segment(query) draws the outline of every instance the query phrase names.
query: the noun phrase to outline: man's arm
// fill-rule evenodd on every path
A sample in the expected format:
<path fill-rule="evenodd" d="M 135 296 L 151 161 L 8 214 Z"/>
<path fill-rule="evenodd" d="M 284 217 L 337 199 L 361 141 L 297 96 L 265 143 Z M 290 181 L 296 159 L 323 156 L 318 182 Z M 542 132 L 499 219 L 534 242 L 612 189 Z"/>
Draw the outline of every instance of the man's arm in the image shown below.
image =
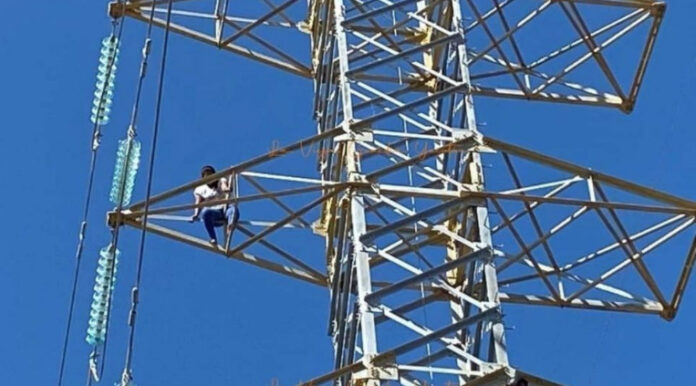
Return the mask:
<path fill-rule="evenodd" d="M 220 181 L 220 191 L 224 193 L 229 193 L 230 191 L 230 187 L 227 178 L 222 178 Z"/>
<path fill-rule="evenodd" d="M 200 213 L 200 209 L 201 208 L 197 207 L 195 209 L 194 207 L 194 212 L 191 218 L 191 221 L 196 221 Z M 195 204 L 197 205 L 201 203 L 203 201 L 201 197 L 198 194 L 194 193 L 195 200 Z"/>

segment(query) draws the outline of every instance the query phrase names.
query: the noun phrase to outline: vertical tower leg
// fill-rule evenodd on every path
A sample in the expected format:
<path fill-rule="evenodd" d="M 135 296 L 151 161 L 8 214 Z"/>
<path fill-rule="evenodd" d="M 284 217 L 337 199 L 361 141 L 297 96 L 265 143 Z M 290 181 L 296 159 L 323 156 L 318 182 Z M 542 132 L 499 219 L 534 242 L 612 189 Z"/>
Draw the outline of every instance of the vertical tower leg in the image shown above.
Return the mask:
<path fill-rule="evenodd" d="M 367 253 L 360 239 L 366 232 L 366 225 L 364 207 L 364 199 L 359 191 L 350 191 L 351 241 L 357 288 L 357 311 L 363 360 L 370 371 L 370 361 L 377 353 L 377 341 L 375 329 L 374 317 L 364 297 L 372 292 L 370 269 Z M 359 181 L 363 178 L 360 173 L 360 161 L 356 154 L 355 135 L 351 126 L 353 122 L 351 90 L 347 75 L 349 68 L 347 43 L 343 24 L 345 8 L 342 0 L 333 0 L 333 24 L 339 64 L 338 86 L 340 91 L 343 115 L 341 125 L 348 135 L 344 146 L 345 150 L 344 165 L 348 181 Z M 379 386 L 378 375 L 373 376 L 369 370 L 362 381 L 365 386 Z M 347 267 L 348 271 L 353 267 Z"/>
<path fill-rule="evenodd" d="M 466 292 L 470 292 L 476 279 L 478 272 L 482 272 L 482 279 L 485 284 L 485 293 L 484 300 L 500 309 L 500 302 L 498 294 L 497 274 L 492 257 L 480 264 L 470 264 L 466 282 L 462 278 L 463 272 L 454 273 L 449 276 L 462 283 L 461 288 Z M 465 236 L 473 237 L 472 241 L 478 242 L 485 248 L 493 248 L 488 218 L 489 214 L 486 206 L 480 206 L 468 210 L 470 211 L 455 228 L 463 231 Z M 451 0 L 452 26 L 462 37 L 461 42 L 456 44 L 457 69 L 460 76 L 460 80 L 466 84 L 470 84 L 470 78 L 468 64 L 468 58 L 459 0 Z M 504 366 L 508 366 L 508 359 L 504 333 L 504 326 L 501 316 L 491 322 L 490 329 L 489 352 L 488 361 Z M 483 191 L 485 184 L 484 176 L 480 153 L 474 149 L 468 153 L 468 163 L 464 163 L 464 181 L 472 185 L 478 190 Z M 462 98 L 463 117 L 464 128 L 475 135 L 479 135 L 473 98 L 470 92 L 465 92 Z M 484 337 L 481 332 L 487 329 L 480 324 L 472 335 L 468 330 L 458 333 L 463 345 L 472 351 L 475 356 L 479 356 Z M 453 300 L 450 304 L 453 324 L 471 316 L 472 307 Z M 459 258 L 471 251 L 450 247 L 448 251 L 448 259 Z M 458 359 L 457 364 L 460 369 L 466 371 L 474 370 L 471 365 Z M 460 377 L 458 381 L 462 384 L 467 382 L 466 377 Z"/>
<path fill-rule="evenodd" d="M 410 377 L 408 368 L 429 364 L 431 351 L 425 359 L 399 361 L 397 357 L 417 347 L 444 339 L 453 332 L 458 343 L 447 346 L 452 349 L 458 383 L 465 384 L 496 368 L 506 367 L 508 363 L 498 296 L 497 278 L 492 255 L 482 260 L 468 258 L 480 250 L 493 250 L 486 204 L 452 208 L 452 218 L 447 221 L 448 235 L 445 264 L 468 261 L 444 272 L 450 286 L 461 295 L 474 299 L 475 306 L 461 297 L 448 300 L 451 313 L 450 325 L 433 330 L 419 326 L 395 313 L 394 317 L 419 332 L 423 337 L 380 353 L 378 345 L 377 314 L 384 323 L 386 308 L 374 298 L 371 266 L 378 257 L 371 242 L 362 242 L 367 233 L 366 204 L 371 192 L 362 187 L 350 187 L 344 196 L 323 209 L 321 229 L 326 230 L 331 293 L 331 333 L 335 352 L 333 374 L 320 378 L 342 385 L 354 384 L 376 386 L 387 380 L 398 380 L 402 383 L 420 385 L 416 378 Z M 345 133 L 331 141 L 332 157 L 321 157 L 319 162 L 322 179 L 335 182 L 366 183 L 366 178 L 356 146 L 372 143 L 370 128 L 354 116 L 353 96 L 364 92 L 366 85 L 351 66 L 351 61 L 372 49 L 349 45 L 348 33 L 344 28 L 346 6 L 342 0 L 311 3 L 314 10 L 313 57 L 315 80 L 315 105 L 319 132 L 332 127 L 341 127 Z M 424 107 L 435 136 L 439 138 L 450 136 L 455 140 L 479 136 L 472 97 L 467 88 L 448 94 L 453 85 L 441 80 L 447 77 L 467 86 L 470 80 L 460 6 L 457 0 L 438 1 L 420 0 L 411 4 L 416 10 L 419 33 L 423 34 L 419 44 L 429 47 L 420 51 L 420 62 L 397 70 L 400 87 L 411 87 L 401 83 L 401 75 L 414 68 L 421 74 L 443 74 L 424 81 L 423 92 L 429 101 Z M 435 168 L 443 177 L 434 186 L 445 191 L 457 189 L 451 181 L 460 181 L 481 191 L 485 188 L 480 155 L 475 147 L 435 156 Z M 351 2 L 353 21 L 362 17 L 362 28 L 379 31 L 397 26 L 381 25 L 366 13 L 359 17 L 362 2 Z M 460 37 L 441 45 L 431 39 L 432 29 L 451 31 Z M 390 55 L 397 56 L 407 48 L 396 47 L 401 37 L 385 37 Z M 438 138 L 431 144 L 436 148 L 448 145 Z M 360 362 L 353 362 L 353 350 L 359 350 Z M 356 111 L 366 112 L 365 107 L 355 107 Z M 488 356 L 480 355 L 484 348 L 488 349 Z M 451 133 L 441 127 L 451 127 Z M 414 216 L 420 216 L 413 207 Z M 386 2 L 381 7 L 390 8 Z"/>

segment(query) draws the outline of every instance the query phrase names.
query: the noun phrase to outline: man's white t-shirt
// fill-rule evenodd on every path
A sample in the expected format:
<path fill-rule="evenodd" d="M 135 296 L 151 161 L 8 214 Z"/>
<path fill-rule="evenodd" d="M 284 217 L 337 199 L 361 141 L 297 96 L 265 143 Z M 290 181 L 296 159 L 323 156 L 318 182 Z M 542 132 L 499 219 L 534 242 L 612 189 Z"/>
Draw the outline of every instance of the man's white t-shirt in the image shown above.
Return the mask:
<path fill-rule="evenodd" d="M 225 199 L 225 195 L 217 189 L 211 187 L 206 184 L 196 187 L 194 191 L 194 195 L 201 197 L 203 201 L 206 201 L 220 199 Z M 218 205 L 208 207 L 214 209 L 224 209 L 225 205 L 223 203 Z"/>

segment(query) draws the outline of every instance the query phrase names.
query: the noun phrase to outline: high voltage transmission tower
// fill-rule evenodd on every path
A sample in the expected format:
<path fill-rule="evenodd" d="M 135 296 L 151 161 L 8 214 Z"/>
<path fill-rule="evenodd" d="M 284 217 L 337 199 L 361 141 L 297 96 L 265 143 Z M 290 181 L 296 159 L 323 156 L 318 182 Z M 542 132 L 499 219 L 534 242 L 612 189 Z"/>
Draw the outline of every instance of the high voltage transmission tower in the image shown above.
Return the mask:
<path fill-rule="evenodd" d="M 305 384 L 376 385 L 382 384 L 549 385 L 555 384 L 516 369 L 508 352 L 503 304 L 568 308 L 650 314 L 670 320 L 676 315 L 695 260 L 694 227 L 696 203 L 484 135 L 477 124 L 474 96 L 610 107 L 629 113 L 634 108 L 665 10 L 665 3 L 648 0 L 313 0 L 258 1 L 192 0 L 166 1 L 113 2 L 108 11 L 114 19 L 130 17 L 313 81 L 315 126 L 304 139 L 199 179 L 108 213 L 111 228 L 130 226 L 329 290 L 327 330 L 334 348 L 333 367 Z M 234 196 L 221 202 L 240 206 L 243 216 L 231 241 L 217 246 L 190 234 L 191 226 L 176 222 L 196 206 L 188 202 L 195 186 L 224 178 L 235 183 Z M 101 256 L 114 260 L 116 252 L 106 249 Z M 221 204 L 210 200 L 199 207 Z M 534 133 L 531 121 L 524 130 Z"/>

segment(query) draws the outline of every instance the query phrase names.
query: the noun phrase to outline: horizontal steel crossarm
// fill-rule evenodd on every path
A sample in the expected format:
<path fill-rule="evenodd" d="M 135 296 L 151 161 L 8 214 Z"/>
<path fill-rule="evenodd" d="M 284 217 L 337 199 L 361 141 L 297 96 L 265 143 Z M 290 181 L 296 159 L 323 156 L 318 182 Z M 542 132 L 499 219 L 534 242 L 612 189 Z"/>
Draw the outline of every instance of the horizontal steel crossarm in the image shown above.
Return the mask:
<path fill-rule="evenodd" d="M 428 280 L 435 276 L 442 274 L 450 270 L 474 261 L 489 259 L 493 253 L 491 249 L 481 249 L 464 256 L 448 262 L 436 267 L 393 284 L 387 287 L 382 288 L 369 294 L 365 297 L 365 301 L 373 304 L 377 302 L 382 298 L 397 291 L 405 288 Z"/>
<path fill-rule="evenodd" d="M 179 232 L 154 224 L 148 222 L 145 228 L 145 230 L 161 236 L 185 243 L 204 250 L 215 253 L 247 263 L 277 273 L 296 279 L 318 285 L 324 287 L 327 282 L 327 278 L 323 276 L 318 277 L 308 272 L 295 268 L 285 266 L 262 259 L 254 255 L 247 253 L 235 253 L 226 254 L 222 247 L 215 245 L 215 246 L 204 240 Z M 127 218 L 123 219 L 124 224 L 139 229 L 143 228 L 142 222 Z"/>
<path fill-rule="evenodd" d="M 217 47 L 263 63 L 291 73 L 297 75 L 308 78 L 312 77 L 311 69 L 304 66 L 300 67 L 277 59 L 238 45 L 230 44 L 223 45 L 213 36 L 200 32 L 191 29 L 175 23 L 169 23 L 169 30 L 176 33 Z M 149 15 L 145 15 L 141 10 L 143 3 L 126 3 L 123 8 L 113 1 L 110 5 L 110 14 L 114 17 L 121 17 L 126 16 L 144 22 L 149 22 L 150 18 Z M 163 20 L 153 16 L 152 21 L 153 25 L 162 28 L 167 28 L 167 23 Z"/>
<path fill-rule="evenodd" d="M 400 197 L 418 197 L 438 199 L 444 199 L 461 198 L 463 193 L 472 198 L 485 199 L 493 198 L 503 200 L 523 201 L 540 204 L 544 203 L 571 206 L 578 206 L 590 208 L 613 209 L 654 213 L 681 215 L 692 217 L 696 215 L 696 210 L 690 207 L 675 207 L 609 202 L 542 196 L 511 194 L 492 192 L 478 192 L 470 191 L 462 192 L 437 189 L 413 187 L 408 185 L 403 185 L 371 183 L 339 183 L 324 181 L 325 185 L 311 186 L 243 196 L 236 198 L 206 201 L 200 204 L 185 204 L 167 207 L 151 209 L 150 214 L 162 214 L 191 209 L 200 208 L 224 204 L 248 202 L 258 200 L 299 194 L 322 190 L 329 188 L 336 189 L 345 189 L 351 187 L 373 192 L 377 189 L 380 193 Z M 124 211 L 123 214 L 132 217 L 140 217 L 143 213 L 134 205 L 129 212 Z M 498 230 L 503 225 L 493 229 Z M 196 186 L 204 183 L 196 183 Z"/>
<path fill-rule="evenodd" d="M 436 331 L 399 346 L 386 352 L 379 354 L 372 359 L 373 364 L 387 363 L 397 356 L 407 352 L 440 338 L 460 330 L 470 325 L 478 323 L 495 317 L 499 317 L 500 311 L 498 307 L 494 307 L 475 315 L 461 320 L 448 326 Z M 315 386 L 320 385 L 337 378 L 345 374 L 356 372 L 365 368 L 365 364 L 361 361 L 358 361 L 306 382 L 300 384 L 304 386 Z"/>
<path fill-rule="evenodd" d="M 411 188 L 416 196 L 442 199 L 458 197 L 468 197 L 486 199 L 493 199 L 522 201 L 555 204 L 560 205 L 592 208 L 611 209 L 680 215 L 685 215 L 691 217 L 696 216 L 696 208 L 679 206 L 675 207 L 612 202 L 594 201 L 578 199 L 516 194 L 510 194 L 486 191 L 481 192 L 469 191 L 462 192 L 454 191 L 447 191 L 440 189 L 414 188 L 407 185 L 402 186 L 393 184 L 383 185 L 377 183 L 369 185 L 359 185 L 371 189 L 375 189 L 384 194 L 393 194 L 399 196 L 408 195 Z M 657 194 L 662 192 L 655 191 Z"/>
<path fill-rule="evenodd" d="M 471 87 L 471 93 L 475 95 L 516 99 L 557 102 L 562 103 L 588 105 L 618 107 L 622 107 L 622 100 L 618 97 L 611 95 L 594 96 L 588 95 L 570 95 L 553 92 L 540 92 L 536 94 L 525 95 L 522 91 L 515 89 L 486 87 L 474 84 Z"/>
<path fill-rule="evenodd" d="M 321 133 L 301 140 L 287 146 L 277 149 L 273 149 L 269 152 L 225 169 L 211 175 L 185 184 L 165 192 L 152 196 L 149 201 L 150 205 L 167 199 L 188 191 L 192 191 L 196 187 L 200 185 L 209 183 L 234 174 L 239 173 L 259 164 L 281 157 L 285 154 L 301 149 L 328 138 L 332 138 L 345 132 L 340 128 L 332 128 Z M 130 206 L 130 209 L 135 212 L 144 206 L 145 202 L 141 201 Z"/>
<path fill-rule="evenodd" d="M 328 186 L 340 184 L 337 182 L 329 181 L 313 178 L 283 174 L 278 174 L 261 172 L 249 171 L 243 171 L 238 174 L 244 176 L 277 180 L 293 182 L 312 184 L 318 184 L 324 186 Z"/>
<path fill-rule="evenodd" d="M 209 13 L 181 10 L 171 10 L 172 15 L 185 16 L 195 18 L 210 20 L 215 20 L 224 16 Z M 223 21 L 227 22 L 240 23 L 245 25 L 250 24 L 256 21 L 257 19 L 231 16 L 225 16 Z M 275 27 L 296 29 L 295 23 L 291 21 L 285 22 L 275 22 L 265 21 L 261 25 Z M 155 8 L 155 13 L 166 13 L 169 11 L 165 8 Z M 140 6 L 141 11 L 149 12 L 150 8 L 146 6 Z M 186 1 L 190 0 L 183 0 Z"/>
<path fill-rule="evenodd" d="M 150 209 L 149 214 L 155 215 L 176 212 L 193 209 L 215 206 L 225 204 L 242 203 L 288 196 L 320 191 L 326 189 L 326 186 L 316 185 L 318 186 L 310 186 L 263 193 L 240 196 L 236 198 L 212 200 L 205 201 L 198 204 L 184 204 L 158 208 Z M 139 217 L 143 215 L 143 210 L 132 210 L 130 209 L 121 213 L 130 217 Z M 350 184 L 342 183 L 326 184 L 330 187 L 346 187 Z"/>
<path fill-rule="evenodd" d="M 602 5 L 622 7 L 631 8 L 639 8 L 648 9 L 660 5 L 663 1 L 647 0 L 557 0 L 555 1 L 569 3 L 569 2 L 582 3 L 596 5 Z"/>
<path fill-rule="evenodd" d="M 680 208 L 692 210 L 692 214 L 696 214 L 696 202 L 688 200 L 641 185 L 606 174 L 546 155 L 515 145 L 487 136 L 482 137 L 482 143 L 496 150 L 518 156 L 522 158 L 543 164 L 559 170 L 566 171 L 572 175 L 576 175 L 586 179 L 591 178 L 595 181 L 598 181 L 637 195 L 642 196 Z"/>
<path fill-rule="evenodd" d="M 152 215 L 148 214 L 148 219 L 151 220 L 177 221 L 180 222 L 191 222 L 191 216 L 173 215 Z M 243 225 L 247 225 L 257 227 L 267 227 L 272 225 L 275 223 L 272 221 L 254 220 L 240 220 L 237 224 Z M 287 224 L 282 227 L 284 228 L 297 229 L 306 228 L 310 228 L 300 225 L 291 224 Z M 115 212 L 110 212 L 109 215 L 115 215 Z M 138 217 L 130 216 L 131 218 L 138 219 Z"/>
<path fill-rule="evenodd" d="M 575 299 L 567 301 L 559 301 L 550 296 L 524 295 L 501 292 L 499 295 L 501 302 L 506 303 L 530 305 L 553 306 L 566 308 L 610 311 L 651 314 L 660 315 L 664 309 L 660 303 L 656 302 L 649 303 L 637 302 L 621 302 L 596 299 Z"/>
<path fill-rule="evenodd" d="M 361 237 L 361 241 L 366 244 L 383 235 L 394 231 L 400 228 L 410 225 L 423 219 L 442 212 L 448 209 L 458 206 L 480 206 L 486 203 L 480 199 L 472 199 L 464 196 L 462 199 L 453 199 L 427 209 L 420 211 L 413 215 L 399 219 L 379 228 L 370 231 L 366 233 Z"/>

